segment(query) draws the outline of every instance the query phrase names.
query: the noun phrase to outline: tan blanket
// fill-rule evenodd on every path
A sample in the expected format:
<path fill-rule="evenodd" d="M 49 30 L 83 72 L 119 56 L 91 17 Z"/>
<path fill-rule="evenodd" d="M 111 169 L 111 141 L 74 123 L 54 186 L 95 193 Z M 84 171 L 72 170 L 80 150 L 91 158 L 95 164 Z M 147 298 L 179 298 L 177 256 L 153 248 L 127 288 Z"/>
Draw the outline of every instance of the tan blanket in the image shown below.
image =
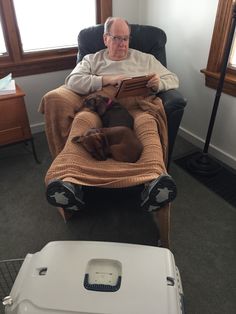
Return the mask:
<path fill-rule="evenodd" d="M 138 97 L 130 97 L 118 101 L 128 108 L 135 120 L 135 124 L 134 128 L 137 135 L 144 147 L 141 157 L 136 163 L 130 163 L 120 162 L 110 159 L 103 161 L 97 161 L 80 145 L 70 142 L 74 136 L 82 135 L 88 128 L 101 126 L 100 118 L 94 113 L 82 111 L 80 111 L 81 105 L 81 97 L 73 93 L 74 101 L 78 101 L 75 106 L 79 112 L 74 118 L 70 131 L 69 136 L 64 147 L 52 163 L 47 173 L 45 180 L 47 185 L 49 180 L 56 178 L 75 183 L 90 186 L 94 186 L 112 188 L 128 187 L 144 183 L 154 179 L 164 172 L 166 172 L 165 164 L 167 161 L 167 124 L 164 109 L 161 100 L 156 97 L 150 97 L 146 98 Z M 71 121 L 72 117 L 75 113 L 75 109 L 68 108 L 71 112 L 66 121 L 62 121 L 65 125 L 65 131 L 63 137 L 66 138 L 68 126 Z M 50 104 L 45 104 L 46 98 L 41 104 L 40 111 L 45 113 L 45 119 L 47 119 L 45 109 Z M 100 94 L 111 96 L 112 89 L 104 89 Z M 57 132 L 56 125 L 57 124 L 56 117 L 50 121 L 55 121 L 50 131 Z M 67 90 L 64 88 L 65 94 L 71 94 Z M 55 97 L 55 101 L 60 99 Z"/>

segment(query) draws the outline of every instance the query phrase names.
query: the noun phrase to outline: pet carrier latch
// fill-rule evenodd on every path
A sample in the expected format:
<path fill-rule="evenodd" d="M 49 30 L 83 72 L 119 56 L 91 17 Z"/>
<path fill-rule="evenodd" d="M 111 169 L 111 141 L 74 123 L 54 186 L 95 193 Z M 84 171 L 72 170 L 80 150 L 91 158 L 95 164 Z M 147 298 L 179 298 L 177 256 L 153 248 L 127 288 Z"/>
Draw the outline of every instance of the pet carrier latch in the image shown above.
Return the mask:
<path fill-rule="evenodd" d="M 7 296 L 3 299 L 2 303 L 4 306 L 11 305 L 13 304 L 13 300 L 11 296 Z"/>
<path fill-rule="evenodd" d="M 175 279 L 171 277 L 168 276 L 166 279 L 167 279 L 167 285 L 170 286 L 174 286 L 175 284 Z"/>

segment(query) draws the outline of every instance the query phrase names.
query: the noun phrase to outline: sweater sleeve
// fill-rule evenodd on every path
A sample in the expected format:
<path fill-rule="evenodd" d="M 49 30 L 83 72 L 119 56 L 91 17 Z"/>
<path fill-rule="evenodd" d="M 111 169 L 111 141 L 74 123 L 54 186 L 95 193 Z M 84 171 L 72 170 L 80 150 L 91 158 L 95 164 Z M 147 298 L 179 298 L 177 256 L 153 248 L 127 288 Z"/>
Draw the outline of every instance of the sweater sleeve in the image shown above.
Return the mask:
<path fill-rule="evenodd" d="M 176 74 L 170 71 L 165 67 L 153 56 L 151 56 L 150 61 L 150 73 L 156 73 L 160 78 L 160 80 L 158 92 L 163 91 L 165 91 L 171 89 L 175 89 L 179 87 L 179 80 Z"/>
<path fill-rule="evenodd" d="M 65 82 L 66 87 L 71 90 L 77 93 L 84 95 L 92 92 L 97 91 L 102 89 L 102 76 L 98 76 L 94 74 L 92 74 L 90 60 L 90 55 L 88 55 L 84 57 L 82 61 L 78 63 L 71 73 L 66 77 Z"/>

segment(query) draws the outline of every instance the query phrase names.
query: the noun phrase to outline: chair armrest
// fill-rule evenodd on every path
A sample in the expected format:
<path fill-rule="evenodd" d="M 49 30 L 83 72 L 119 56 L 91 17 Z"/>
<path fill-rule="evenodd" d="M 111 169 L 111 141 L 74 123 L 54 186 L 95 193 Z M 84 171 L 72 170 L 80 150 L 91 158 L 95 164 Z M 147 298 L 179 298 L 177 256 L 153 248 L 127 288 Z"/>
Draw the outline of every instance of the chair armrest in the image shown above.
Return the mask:
<path fill-rule="evenodd" d="M 172 112 L 176 110 L 182 109 L 186 106 L 187 102 L 187 100 L 183 98 L 183 97 L 179 91 L 175 89 L 172 89 L 170 90 L 158 93 L 157 96 L 161 98 L 166 112 L 167 116 Z"/>
<path fill-rule="evenodd" d="M 168 163 L 167 168 L 169 168 L 170 163 L 173 150 L 175 141 L 178 131 L 182 118 L 187 101 L 181 94 L 178 90 L 173 89 L 171 90 L 165 91 L 160 93 L 156 95 L 161 98 L 163 103 L 167 118 L 168 126 Z"/>
<path fill-rule="evenodd" d="M 51 154 L 54 159 L 63 149 L 68 137 L 73 120 L 75 115 L 78 111 L 81 103 L 79 95 L 68 89 L 64 85 L 57 88 L 46 93 L 43 97 L 40 103 L 38 111 L 44 115 L 45 125 L 45 129 L 48 143 Z"/>
<path fill-rule="evenodd" d="M 78 95 L 74 92 L 68 89 L 63 85 L 57 88 L 50 91 L 45 94 L 42 99 L 39 105 L 38 111 L 43 114 L 44 114 L 47 109 L 47 106 L 62 106 L 65 108 L 72 108 L 74 113 L 75 112 L 76 112 L 75 108 L 77 103 L 78 105 L 80 96 Z"/>

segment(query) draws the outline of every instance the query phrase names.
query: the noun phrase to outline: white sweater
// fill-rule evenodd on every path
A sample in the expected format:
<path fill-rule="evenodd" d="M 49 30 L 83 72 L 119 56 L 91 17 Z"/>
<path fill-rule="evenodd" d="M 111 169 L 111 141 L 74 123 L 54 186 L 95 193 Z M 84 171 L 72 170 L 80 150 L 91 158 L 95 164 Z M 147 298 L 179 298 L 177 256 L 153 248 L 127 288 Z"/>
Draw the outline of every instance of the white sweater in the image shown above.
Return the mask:
<path fill-rule="evenodd" d="M 106 49 L 100 51 L 94 54 L 89 54 L 84 57 L 81 62 L 79 62 L 70 74 L 66 78 L 65 83 L 66 87 L 75 92 L 81 94 L 88 94 L 102 89 L 102 76 L 109 75 L 127 75 L 127 77 L 132 77 L 156 73 L 160 77 L 159 90 L 157 91 L 162 91 L 177 88 L 179 87 L 179 82 L 176 75 L 165 68 L 153 55 L 141 52 L 130 48 L 126 59 L 118 61 L 113 61 L 108 58 L 108 50 Z"/>

